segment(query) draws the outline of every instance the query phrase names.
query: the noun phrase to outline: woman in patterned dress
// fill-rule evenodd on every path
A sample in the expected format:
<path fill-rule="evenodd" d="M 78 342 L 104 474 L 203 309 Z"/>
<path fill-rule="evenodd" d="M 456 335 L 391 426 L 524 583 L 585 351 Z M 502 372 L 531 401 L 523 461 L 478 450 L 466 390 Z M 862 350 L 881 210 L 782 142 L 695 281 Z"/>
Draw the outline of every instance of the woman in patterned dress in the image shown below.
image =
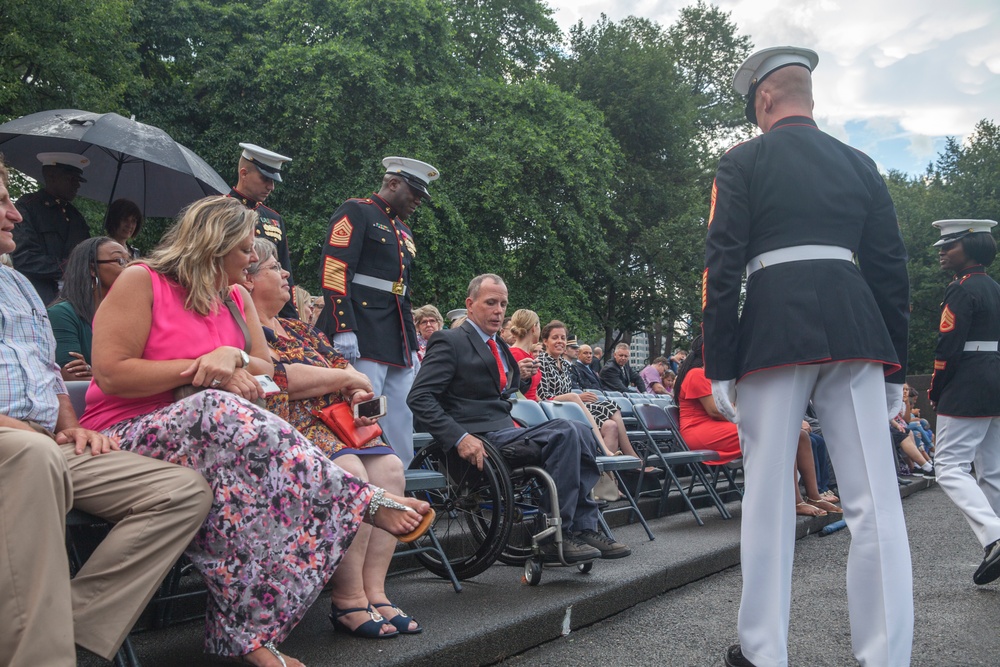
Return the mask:
<path fill-rule="evenodd" d="M 405 486 L 404 470 L 401 460 L 390 447 L 377 438 L 353 450 L 339 439 L 326 424 L 314 416 L 313 412 L 345 400 L 353 404 L 374 398 L 369 378 L 353 368 L 320 331 L 298 320 L 279 318 L 278 314 L 289 298 L 288 273 L 280 265 L 275 244 L 264 238 L 257 238 L 254 247 L 258 260 L 248 267 L 248 287 L 260 317 L 275 366 L 274 380 L 283 391 L 267 398 L 267 408 L 291 424 L 339 466 L 354 476 L 402 496 Z M 390 602 L 385 591 L 385 579 L 396 545 L 395 537 L 383 531 L 361 526 L 332 579 L 332 620 L 336 629 L 367 638 L 384 638 L 401 634 L 418 634 L 423 630 L 415 621 Z M 370 424 L 371 420 L 359 418 L 359 425 Z"/>
<path fill-rule="evenodd" d="M 587 409 L 601 436 L 601 442 L 607 456 L 619 451 L 630 456 L 638 457 L 628 438 L 627 431 L 618 408 L 612 401 L 598 399 L 594 393 L 587 391 L 577 395 L 571 391 L 572 383 L 568 362 L 564 361 L 562 357 L 567 344 L 567 330 L 565 324 L 557 320 L 553 320 L 542 329 L 541 337 L 544 348 L 537 358 L 541 367 L 542 378 L 537 390 L 538 400 L 570 401 L 579 403 Z M 651 468 L 646 472 L 655 472 L 655 468 Z"/>
<path fill-rule="evenodd" d="M 209 196 L 190 205 L 149 258 L 126 269 L 99 308 L 94 321 L 93 372 L 83 423 L 118 440 L 122 448 L 196 469 L 206 478 L 216 496 L 205 524 L 185 551 L 209 587 L 205 648 L 209 654 L 234 657 L 262 667 L 299 666 L 300 662 L 279 653 L 275 645 L 283 640 L 316 599 L 366 516 L 384 529 L 399 535 L 416 529 L 429 505 L 395 496 L 345 473 L 287 423 L 253 403 L 263 392 L 255 376 L 274 372 L 258 316 L 241 283 L 253 258 L 255 214 L 234 199 Z M 175 401 L 175 390 L 188 385 L 199 391 Z M 393 509 L 392 499 L 415 511 Z"/>

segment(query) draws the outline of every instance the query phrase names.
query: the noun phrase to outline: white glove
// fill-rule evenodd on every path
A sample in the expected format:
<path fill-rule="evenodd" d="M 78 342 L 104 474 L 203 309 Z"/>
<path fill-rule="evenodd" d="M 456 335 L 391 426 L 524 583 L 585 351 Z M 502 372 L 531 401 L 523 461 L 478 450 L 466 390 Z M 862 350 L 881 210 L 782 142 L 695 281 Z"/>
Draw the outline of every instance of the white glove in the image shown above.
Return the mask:
<path fill-rule="evenodd" d="M 735 406 L 736 400 L 736 380 L 712 380 L 711 382 L 713 399 L 720 414 L 733 423 L 739 423 Z"/>
<path fill-rule="evenodd" d="M 903 384 L 895 384 L 886 382 L 885 386 L 888 414 L 890 421 L 900 414 L 904 406 L 903 397 Z"/>
<path fill-rule="evenodd" d="M 334 335 L 333 343 L 340 353 L 346 358 L 349 363 L 353 364 L 359 357 L 359 352 L 357 336 L 354 332 L 343 332 Z"/>

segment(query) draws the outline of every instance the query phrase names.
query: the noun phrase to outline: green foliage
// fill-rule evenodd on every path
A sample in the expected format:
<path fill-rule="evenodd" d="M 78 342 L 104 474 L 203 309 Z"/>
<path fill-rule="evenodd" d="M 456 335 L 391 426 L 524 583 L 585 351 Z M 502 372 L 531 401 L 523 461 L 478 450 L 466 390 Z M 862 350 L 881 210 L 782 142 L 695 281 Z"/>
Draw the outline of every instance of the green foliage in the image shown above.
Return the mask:
<path fill-rule="evenodd" d="M 130 33 L 133 6 L 131 0 L 50 0 L 41 3 L 24 0 L 5 0 L 0 11 L 0 118 L 11 118 L 51 108 L 75 108 L 106 111 L 119 110 L 127 89 L 142 84 L 138 74 L 135 44 L 123 37 Z"/>

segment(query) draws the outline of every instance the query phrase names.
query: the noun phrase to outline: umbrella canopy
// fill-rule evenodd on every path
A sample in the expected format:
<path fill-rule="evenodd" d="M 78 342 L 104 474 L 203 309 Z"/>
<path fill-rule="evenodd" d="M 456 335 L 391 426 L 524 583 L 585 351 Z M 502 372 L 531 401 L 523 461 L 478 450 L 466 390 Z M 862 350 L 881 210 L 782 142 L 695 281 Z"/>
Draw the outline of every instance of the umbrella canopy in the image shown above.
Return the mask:
<path fill-rule="evenodd" d="M 36 155 L 43 152 L 74 152 L 87 157 L 92 161 L 83 173 L 87 183 L 82 183 L 77 195 L 108 203 L 120 197 L 134 201 L 146 216 L 172 217 L 184 206 L 204 196 L 229 193 L 229 186 L 208 164 L 193 152 L 175 141 L 161 129 L 125 118 L 115 113 L 99 114 L 77 110 L 51 110 L 28 115 L 0 125 L 0 150 L 6 163 L 40 181 L 43 168 Z"/>

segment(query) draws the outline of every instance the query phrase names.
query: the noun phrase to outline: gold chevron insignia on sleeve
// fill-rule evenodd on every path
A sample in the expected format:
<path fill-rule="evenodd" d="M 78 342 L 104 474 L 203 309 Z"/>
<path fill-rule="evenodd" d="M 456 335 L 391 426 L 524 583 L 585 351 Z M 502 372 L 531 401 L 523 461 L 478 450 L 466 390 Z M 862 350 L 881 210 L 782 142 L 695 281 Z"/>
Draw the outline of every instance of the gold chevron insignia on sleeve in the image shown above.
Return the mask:
<path fill-rule="evenodd" d="M 702 287 L 702 306 L 703 312 L 707 305 L 707 288 L 708 272 L 708 268 L 706 267 L 703 272 Z"/>
<path fill-rule="evenodd" d="M 945 305 L 941 316 L 939 328 L 939 333 L 949 333 L 955 329 L 956 321 L 955 315 L 950 309 L 948 305 Z"/>
<path fill-rule="evenodd" d="M 707 223 L 709 227 L 714 219 L 717 197 L 718 192 L 716 180 L 713 180 L 713 184 L 711 194 L 710 207 L 710 211 Z"/>
<path fill-rule="evenodd" d="M 324 260 L 322 288 L 340 295 L 346 295 L 347 264 L 335 258 L 327 256 Z"/>
<path fill-rule="evenodd" d="M 943 360 L 935 360 L 934 365 L 934 371 L 941 371 L 945 370 L 947 363 Z"/>
<path fill-rule="evenodd" d="M 349 247 L 353 226 L 346 215 L 332 225 L 329 241 L 329 245 L 335 247 Z"/>

